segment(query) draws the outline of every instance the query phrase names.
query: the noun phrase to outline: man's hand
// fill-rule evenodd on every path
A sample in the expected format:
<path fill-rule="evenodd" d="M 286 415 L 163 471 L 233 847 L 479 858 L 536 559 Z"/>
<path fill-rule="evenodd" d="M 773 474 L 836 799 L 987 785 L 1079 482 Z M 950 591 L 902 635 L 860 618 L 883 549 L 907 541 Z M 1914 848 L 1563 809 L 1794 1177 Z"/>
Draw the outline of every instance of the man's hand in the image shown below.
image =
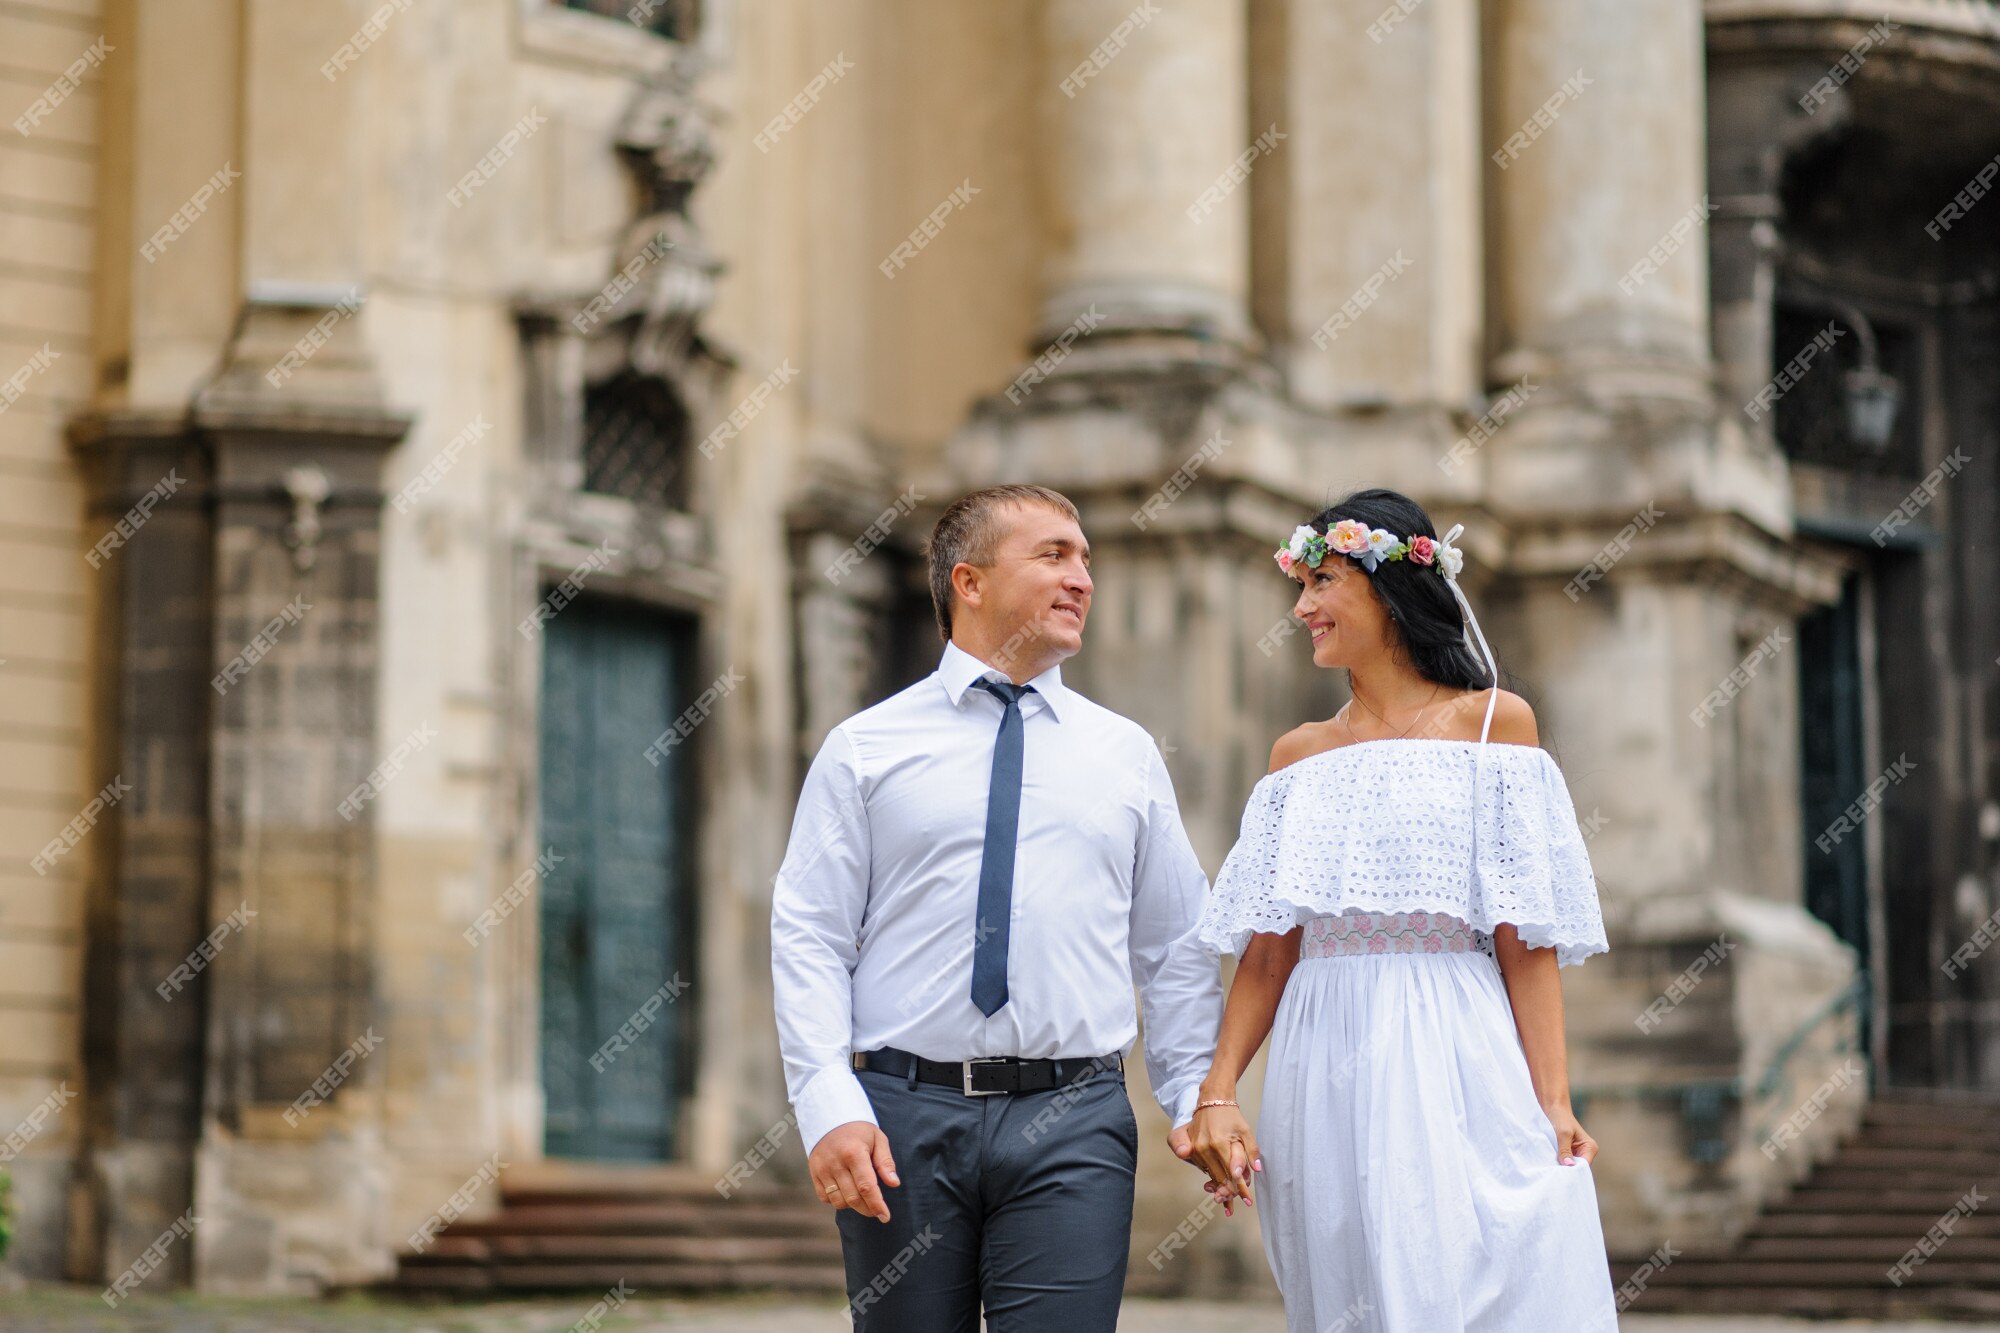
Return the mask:
<path fill-rule="evenodd" d="M 809 1156 L 809 1173 L 821 1200 L 837 1210 L 848 1208 L 886 1223 L 891 1216 L 877 1179 L 891 1189 L 901 1186 L 887 1138 L 876 1125 L 866 1121 L 853 1121 L 841 1125 L 823 1135 Z"/>

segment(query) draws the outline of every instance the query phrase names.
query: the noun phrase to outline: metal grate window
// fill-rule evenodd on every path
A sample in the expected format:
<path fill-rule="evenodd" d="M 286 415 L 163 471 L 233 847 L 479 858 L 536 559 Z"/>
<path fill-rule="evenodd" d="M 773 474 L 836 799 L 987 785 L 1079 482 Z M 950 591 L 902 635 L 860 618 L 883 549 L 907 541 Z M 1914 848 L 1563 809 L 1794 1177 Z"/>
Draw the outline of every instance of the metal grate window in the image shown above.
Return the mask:
<path fill-rule="evenodd" d="M 584 490 L 683 511 L 690 508 L 687 461 L 689 417 L 678 395 L 662 380 L 627 372 L 585 390 L 583 443 Z"/>
<path fill-rule="evenodd" d="M 696 0 L 557 0 L 564 7 L 626 22 L 670 40 L 686 40 L 693 32 Z"/>

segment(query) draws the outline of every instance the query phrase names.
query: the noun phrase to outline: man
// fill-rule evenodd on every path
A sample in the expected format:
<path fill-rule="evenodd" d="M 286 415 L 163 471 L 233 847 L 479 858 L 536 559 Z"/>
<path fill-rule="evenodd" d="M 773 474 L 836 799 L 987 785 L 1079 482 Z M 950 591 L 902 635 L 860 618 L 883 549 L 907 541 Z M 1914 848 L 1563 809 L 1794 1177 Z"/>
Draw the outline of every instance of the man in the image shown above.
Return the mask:
<path fill-rule="evenodd" d="M 788 1085 L 816 1190 L 838 1213 L 855 1329 L 869 1333 L 975 1333 L 982 1305 L 996 1333 L 1107 1333 L 1115 1327 L 1130 1238 L 1137 1135 L 1121 1064 L 1136 1035 L 1135 981 L 1146 1006 L 1148 1071 L 1180 1155 L 1220 1019 L 1218 962 L 1191 935 L 1207 882 L 1187 840 L 1161 754 L 1143 729 L 1063 686 L 1059 663 L 1080 651 L 1092 590 L 1089 549 L 1072 503 L 1047 488 L 1007 485 L 968 495 L 947 509 L 929 540 L 930 587 L 945 653 L 935 674 L 832 729 L 806 778 L 773 901 L 773 962 L 777 1017 Z"/>

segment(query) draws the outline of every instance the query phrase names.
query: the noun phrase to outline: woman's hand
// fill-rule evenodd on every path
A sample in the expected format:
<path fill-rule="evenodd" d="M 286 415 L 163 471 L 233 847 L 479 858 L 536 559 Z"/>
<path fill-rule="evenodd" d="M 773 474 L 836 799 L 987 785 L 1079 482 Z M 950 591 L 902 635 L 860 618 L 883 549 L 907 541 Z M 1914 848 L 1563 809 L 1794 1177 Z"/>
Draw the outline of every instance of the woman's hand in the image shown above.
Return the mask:
<path fill-rule="evenodd" d="M 1185 1159 L 1209 1175 L 1208 1189 L 1233 1217 L 1233 1202 L 1238 1196 L 1251 1203 L 1250 1175 L 1262 1169 L 1254 1134 L 1236 1106 L 1200 1107 L 1199 1102 L 1235 1101 L 1237 1081 L 1269 1033 L 1291 972 L 1299 960 L 1304 925 L 1295 926 L 1285 934 L 1255 933 L 1243 949 L 1224 1010 L 1214 1057 L 1198 1088 L 1198 1103 L 1190 1125 L 1192 1145 Z M 1281 741 L 1273 753 L 1274 770 L 1287 744 Z"/>
<path fill-rule="evenodd" d="M 1598 1144 L 1581 1126 L 1567 1103 L 1544 1108 L 1556 1135 L 1558 1161 L 1565 1166 L 1571 1164 L 1572 1158 L 1579 1158 L 1586 1163 L 1593 1163 L 1598 1151 Z"/>
<path fill-rule="evenodd" d="M 1236 1106 L 1210 1106 L 1197 1109 L 1192 1122 L 1192 1160 L 1210 1176 L 1210 1191 L 1223 1201 L 1226 1215 L 1233 1216 L 1233 1200 L 1237 1198 L 1254 1207 L 1251 1175 L 1263 1169 L 1253 1129 Z"/>

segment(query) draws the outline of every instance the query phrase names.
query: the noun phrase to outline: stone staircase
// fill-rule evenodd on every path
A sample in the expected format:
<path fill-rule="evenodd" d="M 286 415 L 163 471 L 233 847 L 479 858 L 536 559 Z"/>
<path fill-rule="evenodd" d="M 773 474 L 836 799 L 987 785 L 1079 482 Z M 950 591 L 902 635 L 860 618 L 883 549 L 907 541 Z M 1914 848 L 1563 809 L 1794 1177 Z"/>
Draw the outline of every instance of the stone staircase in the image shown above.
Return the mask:
<path fill-rule="evenodd" d="M 1633 1313 L 1778 1314 L 1883 1318 L 2000 1318 L 2000 1101 L 1945 1100 L 1915 1092 L 1888 1091 L 1869 1102 L 1860 1130 L 1786 1195 L 1768 1207 L 1732 1247 L 1716 1252 L 1675 1244 L 1681 1255 L 1648 1276 L 1646 1289 L 1626 1306 Z M 1949 1212 L 1954 1231 L 1895 1284 L 1888 1273 Z M 1635 1276 L 1645 1257 L 1614 1258 L 1613 1286 Z M 1979 1200 L 1967 1214 L 1953 1212 L 1975 1187 Z"/>
<path fill-rule="evenodd" d="M 747 1187 L 724 1200 L 711 1178 L 667 1168 L 558 1163 L 510 1165 L 500 1181 L 501 1209 L 491 1217 L 454 1221 L 423 1254 L 404 1253 L 392 1288 L 402 1293 L 464 1294 L 566 1291 L 602 1293 L 621 1281 L 634 1291 L 702 1294 L 755 1289 L 817 1295 L 842 1293 L 844 1273 L 834 1215 L 804 1191 Z"/>

